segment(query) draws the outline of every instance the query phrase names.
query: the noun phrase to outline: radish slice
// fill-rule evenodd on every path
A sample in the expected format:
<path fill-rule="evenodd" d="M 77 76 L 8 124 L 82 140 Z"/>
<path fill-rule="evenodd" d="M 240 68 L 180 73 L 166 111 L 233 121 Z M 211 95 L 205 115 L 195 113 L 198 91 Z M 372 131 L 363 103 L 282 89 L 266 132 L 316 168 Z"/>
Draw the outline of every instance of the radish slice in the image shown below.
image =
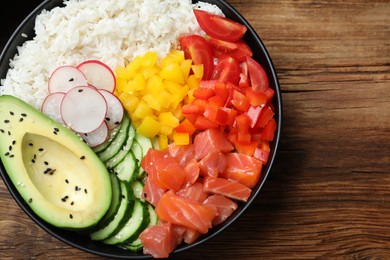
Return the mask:
<path fill-rule="evenodd" d="M 89 133 L 80 134 L 81 138 L 86 142 L 88 146 L 92 148 L 97 146 L 105 142 L 108 136 L 108 131 L 109 133 L 108 127 L 106 122 L 103 122 L 99 128 Z"/>
<path fill-rule="evenodd" d="M 86 76 L 78 68 L 68 65 L 64 65 L 66 66 L 61 66 L 56 69 L 51 75 L 49 79 L 48 86 L 49 93 L 66 92 L 74 87 L 79 86 L 84 86 L 88 84 Z"/>
<path fill-rule="evenodd" d="M 49 94 L 44 100 L 41 107 L 41 112 L 42 112 L 54 120 L 61 124 L 64 124 L 64 122 L 61 115 L 61 110 L 60 108 L 62 100 L 65 95 L 65 93 L 61 92 L 54 92 L 56 93 Z"/>
<path fill-rule="evenodd" d="M 66 93 L 61 103 L 61 112 L 62 118 L 67 125 L 76 132 L 81 133 L 89 133 L 99 128 L 105 119 L 107 111 L 107 104 L 105 99 L 99 91 L 94 88 L 87 86 L 80 86 L 73 88 Z"/>
<path fill-rule="evenodd" d="M 108 109 L 107 112 L 105 120 L 106 120 L 109 129 L 113 129 L 120 124 L 123 118 L 124 113 L 124 109 L 121 102 L 120 101 L 115 95 L 110 92 L 106 90 L 99 90 L 99 91 L 103 96 L 106 100 Z"/>
<path fill-rule="evenodd" d="M 115 76 L 112 70 L 105 64 L 97 60 L 88 60 L 79 64 L 77 67 L 87 77 L 88 83 L 94 86 L 99 89 L 103 89 L 112 92 L 114 91 L 116 84 Z"/>

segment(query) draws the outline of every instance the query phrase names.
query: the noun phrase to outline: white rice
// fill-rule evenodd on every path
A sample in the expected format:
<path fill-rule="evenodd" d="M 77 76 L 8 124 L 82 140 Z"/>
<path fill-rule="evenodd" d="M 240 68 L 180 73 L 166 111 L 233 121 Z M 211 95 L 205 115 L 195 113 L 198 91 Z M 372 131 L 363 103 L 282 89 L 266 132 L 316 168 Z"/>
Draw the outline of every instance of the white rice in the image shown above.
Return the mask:
<path fill-rule="evenodd" d="M 47 93 L 47 82 L 52 71 L 62 65 L 76 65 L 88 59 L 98 59 L 105 63 L 113 69 L 148 51 L 156 51 L 161 58 L 173 48 L 177 48 L 177 39 L 182 35 L 196 33 L 203 34 L 197 23 L 192 8 L 198 8 L 222 15 L 222 11 L 217 6 L 206 3 L 192 5 L 191 0 L 86 0 L 64 0 L 65 7 L 57 7 L 49 11 L 44 10 L 37 16 L 35 24 L 35 37 L 18 47 L 18 53 L 10 62 L 10 66 L 5 79 L 0 80 L 0 95 L 7 94 L 16 96 L 39 109 Z"/>

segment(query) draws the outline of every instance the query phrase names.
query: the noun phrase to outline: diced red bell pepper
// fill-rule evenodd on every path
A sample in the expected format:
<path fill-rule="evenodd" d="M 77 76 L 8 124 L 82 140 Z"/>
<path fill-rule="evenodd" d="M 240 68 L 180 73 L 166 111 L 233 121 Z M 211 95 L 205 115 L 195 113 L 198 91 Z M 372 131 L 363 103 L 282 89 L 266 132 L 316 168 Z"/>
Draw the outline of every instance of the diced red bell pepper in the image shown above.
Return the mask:
<path fill-rule="evenodd" d="M 266 125 L 273 117 L 275 113 L 274 112 L 270 107 L 267 106 L 262 108 L 260 115 L 256 124 L 256 127 L 262 128 L 266 126 Z"/>
<path fill-rule="evenodd" d="M 202 115 L 200 115 L 196 118 L 194 126 L 198 129 L 200 130 L 204 130 L 212 128 L 218 128 L 218 124 L 214 121 L 209 120 L 209 119 Z"/>
<path fill-rule="evenodd" d="M 274 138 L 274 134 L 277 127 L 277 124 L 275 119 L 273 117 L 267 124 L 264 128 L 262 132 L 262 139 L 269 141 L 272 141 Z"/>
<path fill-rule="evenodd" d="M 245 95 L 240 92 L 236 90 L 233 90 L 233 98 L 231 101 L 232 105 L 238 110 L 242 112 L 246 112 L 249 108 L 250 107 L 250 103 L 249 103 L 248 99 L 246 99 Z"/>
<path fill-rule="evenodd" d="M 193 96 L 196 98 L 206 100 L 211 97 L 215 95 L 213 89 L 207 88 L 199 88 L 195 90 L 194 89 Z"/>
<path fill-rule="evenodd" d="M 263 92 L 256 91 L 253 89 L 249 87 L 245 89 L 245 94 L 249 101 L 252 106 L 262 106 L 267 104 L 268 100 L 268 96 Z"/>
<path fill-rule="evenodd" d="M 249 118 L 251 122 L 250 123 L 250 127 L 253 128 L 255 127 L 258 120 L 260 116 L 262 109 L 262 107 L 258 106 L 251 106 L 246 113 Z"/>
<path fill-rule="evenodd" d="M 189 104 L 186 104 L 182 106 L 182 113 L 185 114 L 195 114 L 199 115 L 203 113 L 204 111 L 204 107 L 201 106 L 193 103 Z"/>
<path fill-rule="evenodd" d="M 249 130 L 251 122 L 250 118 L 247 116 L 248 115 L 244 113 L 237 116 L 235 122 L 236 125 L 235 125 L 238 131 L 238 133 L 245 134 L 249 133 Z"/>
<path fill-rule="evenodd" d="M 189 119 L 185 118 L 182 122 L 180 122 L 178 126 L 175 129 L 176 132 L 179 133 L 189 133 L 191 136 L 196 130 L 196 129 Z"/>

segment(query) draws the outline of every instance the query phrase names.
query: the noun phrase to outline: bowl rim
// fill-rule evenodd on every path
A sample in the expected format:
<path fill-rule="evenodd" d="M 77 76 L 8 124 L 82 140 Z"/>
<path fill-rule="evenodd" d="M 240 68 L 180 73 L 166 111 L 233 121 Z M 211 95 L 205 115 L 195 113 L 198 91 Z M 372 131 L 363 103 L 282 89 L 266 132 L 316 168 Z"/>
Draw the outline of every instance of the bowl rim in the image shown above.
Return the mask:
<path fill-rule="evenodd" d="M 193 3 L 201 2 L 205 2 L 217 5 L 224 13 L 228 17 L 245 25 L 247 29 L 244 39 L 251 39 L 251 50 L 255 46 L 260 49 L 252 52 L 256 61 L 262 60 L 261 65 L 268 65 L 264 67 L 270 80 L 270 84 L 275 92 L 273 99 L 275 114 L 275 119 L 277 123 L 277 128 L 274 135 L 274 139 L 271 143 L 271 151 L 268 162 L 262 170 L 261 178 L 258 184 L 254 189 L 248 201 L 240 206 L 236 213 L 228 218 L 225 222 L 218 227 L 212 229 L 204 236 L 192 244 L 178 246 L 171 254 L 171 255 L 191 249 L 205 243 L 215 237 L 233 224 L 259 196 L 259 194 L 267 179 L 275 162 L 278 153 L 281 136 L 282 122 L 282 99 L 279 81 L 274 64 L 263 42 L 257 33 L 248 21 L 230 4 L 225 0 L 192 0 Z M 115 250 L 119 253 L 112 253 L 96 250 L 103 246 L 98 242 L 91 241 L 87 244 L 78 244 L 79 240 L 69 239 L 64 233 L 68 231 L 53 227 L 42 220 L 32 211 L 19 194 L 5 170 L 3 164 L 0 159 L 0 170 L 1 176 L 7 188 L 16 202 L 29 217 L 34 222 L 49 234 L 61 241 L 77 249 L 96 255 L 106 257 L 126 259 L 138 259 L 153 258 L 149 255 L 133 253 L 126 249 L 129 254 L 120 254 L 121 251 Z M 44 0 L 23 20 L 15 30 L 7 42 L 0 55 L 0 79 L 4 78 L 9 67 L 9 61 L 17 52 L 17 46 L 19 46 L 25 41 L 31 39 L 31 36 L 27 38 L 21 35 L 28 32 L 34 35 L 33 31 L 35 24 L 35 17 L 44 9 L 50 10 L 57 6 L 63 6 L 63 0 Z M 99 247 L 92 248 L 88 245 L 99 243 Z M 76 233 L 69 231 L 71 236 Z"/>

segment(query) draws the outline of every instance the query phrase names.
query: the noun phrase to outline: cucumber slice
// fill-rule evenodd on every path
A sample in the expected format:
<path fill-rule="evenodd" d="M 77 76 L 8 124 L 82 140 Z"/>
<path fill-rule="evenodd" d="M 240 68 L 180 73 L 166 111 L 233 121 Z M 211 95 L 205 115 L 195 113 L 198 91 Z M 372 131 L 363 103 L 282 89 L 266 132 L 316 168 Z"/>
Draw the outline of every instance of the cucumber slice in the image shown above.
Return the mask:
<path fill-rule="evenodd" d="M 130 182 L 134 179 L 136 174 L 138 171 L 138 167 L 136 163 L 136 160 L 132 151 L 130 150 L 122 161 L 116 166 L 111 170 L 117 175 L 120 180 Z"/>
<path fill-rule="evenodd" d="M 135 198 L 134 210 L 131 217 L 123 227 L 111 237 L 107 239 L 103 240 L 103 243 L 112 245 L 126 243 L 129 241 L 133 241 L 138 238 L 139 234 L 148 226 L 150 222 L 149 217 L 149 213 L 146 204 Z"/>
<path fill-rule="evenodd" d="M 109 134 L 108 140 L 101 144 L 93 148 L 92 148 L 95 153 L 98 153 L 106 149 L 111 143 L 119 132 L 121 125 L 118 126 L 110 131 Z"/>
<path fill-rule="evenodd" d="M 110 223 L 118 212 L 119 208 L 120 207 L 122 198 L 121 185 L 119 178 L 113 173 L 109 173 L 112 189 L 112 198 L 111 202 L 110 207 L 105 215 L 102 219 L 98 224 L 96 230 L 104 227 Z"/>
<path fill-rule="evenodd" d="M 113 141 L 102 151 L 98 153 L 97 154 L 99 158 L 103 161 L 106 161 L 116 155 L 119 151 L 125 142 L 126 141 L 130 125 L 131 125 L 131 121 L 128 115 L 124 114 L 127 116 L 124 116 L 118 133 L 115 137 Z"/>
<path fill-rule="evenodd" d="M 141 250 L 142 250 L 143 246 L 142 242 L 140 238 L 137 239 L 130 243 L 122 245 L 123 248 L 131 250 L 133 252 L 137 252 Z"/>
<path fill-rule="evenodd" d="M 125 157 L 130 150 L 133 144 L 133 141 L 135 137 L 135 130 L 131 124 L 128 129 L 127 138 L 123 144 L 123 145 L 119 151 L 111 158 L 106 161 L 105 162 L 106 167 L 109 169 L 113 168 L 121 162 Z"/>
<path fill-rule="evenodd" d="M 136 144 L 134 148 L 132 149 L 135 149 L 138 157 L 135 158 L 139 160 L 138 161 L 140 166 L 137 175 L 137 179 L 142 179 L 146 174 L 144 170 L 140 165 L 143 157 L 144 157 L 150 148 L 153 148 L 152 142 L 149 138 L 144 136 L 137 133 L 136 132 L 135 140 Z M 136 145 L 138 144 L 139 146 Z"/>
<path fill-rule="evenodd" d="M 149 226 L 156 225 L 158 224 L 158 218 L 157 213 L 156 213 L 154 208 L 151 204 L 147 203 L 147 207 L 149 215 L 150 221 Z"/>
<path fill-rule="evenodd" d="M 144 183 L 142 181 L 136 180 L 131 183 L 131 188 L 135 197 L 136 198 L 144 202 L 144 199 L 142 198 L 142 194 L 144 186 Z"/>
<path fill-rule="evenodd" d="M 142 241 L 138 236 L 138 238 L 131 242 L 125 243 L 121 245 L 123 248 L 131 250 L 132 252 L 136 252 L 140 251 L 143 247 Z M 158 218 L 156 213 L 152 205 L 148 203 L 146 203 L 147 211 L 148 209 L 149 219 L 149 223 L 147 227 L 146 228 L 150 226 L 157 225 L 158 221 Z"/>
<path fill-rule="evenodd" d="M 109 238 L 115 234 L 124 227 L 132 213 L 134 209 L 134 200 L 133 193 L 129 186 L 127 182 L 120 182 L 121 190 L 121 197 L 122 197 L 118 211 L 113 220 L 104 227 L 95 231 L 90 234 L 90 238 L 93 240 L 103 240 Z"/>

